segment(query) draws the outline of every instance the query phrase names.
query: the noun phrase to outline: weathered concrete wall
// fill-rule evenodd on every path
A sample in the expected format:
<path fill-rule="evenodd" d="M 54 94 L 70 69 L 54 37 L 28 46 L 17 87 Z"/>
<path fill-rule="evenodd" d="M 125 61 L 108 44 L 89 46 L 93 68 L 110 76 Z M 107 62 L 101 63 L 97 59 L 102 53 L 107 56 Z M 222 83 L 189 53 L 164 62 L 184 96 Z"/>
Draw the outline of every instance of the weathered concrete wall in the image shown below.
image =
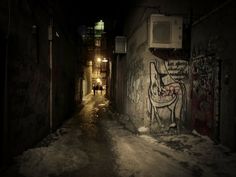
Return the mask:
<path fill-rule="evenodd" d="M 234 110 L 235 104 L 235 96 L 232 92 L 235 88 L 235 83 L 233 77 L 235 74 L 235 63 L 233 56 L 235 38 L 235 2 L 231 1 L 204 1 L 204 6 L 199 2 L 189 2 L 184 0 L 180 2 L 162 1 L 138 1 L 137 6 L 130 13 L 124 28 L 124 34 L 128 40 L 128 53 L 120 59 L 124 60 L 118 67 L 120 77 L 115 76 L 118 87 L 115 87 L 115 91 L 118 95 L 115 102 L 123 103 L 120 111 L 128 116 L 137 128 L 144 125 L 159 132 L 167 130 L 170 125 L 179 121 L 189 129 L 196 129 L 201 133 L 212 137 L 235 150 L 235 144 L 236 128 L 235 123 L 236 115 Z M 180 15 L 184 17 L 184 23 L 188 25 L 193 20 L 191 42 L 191 53 L 192 57 L 189 63 L 186 60 L 188 55 L 183 55 L 183 58 L 172 55 L 173 51 L 167 51 L 167 53 L 163 53 L 159 50 L 149 50 L 147 44 L 147 18 L 152 13 L 161 13 L 173 15 Z M 190 49 L 189 43 L 186 44 L 187 49 Z M 126 68 L 125 74 L 121 68 Z M 123 97 L 121 93 L 127 93 Z M 206 14 L 211 11 L 210 15 Z"/>
<path fill-rule="evenodd" d="M 0 20 L 1 35 L 2 33 L 6 39 L 8 32 L 7 47 L 8 45 L 7 56 L 4 58 L 7 63 L 7 90 L 6 104 L 7 113 L 3 122 L 4 126 L 3 139 L 4 143 L 4 155 L 8 158 L 21 152 L 35 143 L 49 133 L 49 86 L 50 77 L 49 60 L 49 51 L 48 28 L 50 17 L 54 17 L 53 30 L 53 49 L 52 47 L 53 65 L 52 73 L 53 79 L 53 129 L 57 128 L 73 111 L 75 100 L 75 85 L 78 68 L 79 54 L 76 47 L 77 43 L 74 42 L 66 29 L 62 28 L 60 18 L 53 11 L 49 13 L 49 9 L 46 3 L 39 3 L 32 1 L 24 1 L 12 0 L 10 5 L 7 3 L 1 3 Z"/>
<path fill-rule="evenodd" d="M 181 122 L 182 127 L 187 118 L 187 104 L 189 97 L 186 96 L 189 94 L 188 71 L 188 62 L 177 58 L 169 58 L 169 61 L 166 61 L 162 58 L 158 57 L 148 49 L 148 18 L 151 13 L 158 13 L 159 11 L 154 8 L 148 8 L 148 3 L 135 9 L 130 15 L 126 23 L 124 33 L 127 37 L 128 41 L 128 51 L 126 55 L 115 61 L 115 63 L 118 67 L 118 76 L 116 76 L 116 101 L 118 110 L 129 117 L 136 129 L 143 126 L 149 127 L 151 131 L 159 133 L 165 133 L 172 127 L 176 128 L 176 124 Z"/>
<path fill-rule="evenodd" d="M 235 20 L 236 18 L 235 7 L 235 3 L 236 2 L 232 1 L 222 6 L 220 6 L 212 13 L 208 15 L 206 14 L 203 19 L 195 24 L 192 29 L 192 53 L 193 57 L 201 56 L 206 58 L 209 54 L 214 56 L 215 62 L 219 63 L 219 60 L 222 60 L 220 68 L 221 74 L 218 78 L 216 74 L 215 77 L 220 80 L 218 86 L 214 87 L 214 91 L 217 91 L 220 85 L 221 87 L 221 92 L 215 94 L 216 103 L 218 103 L 217 98 L 220 102 L 220 110 L 215 110 L 214 115 L 215 120 L 214 121 L 215 125 L 211 125 L 219 128 L 218 132 L 216 132 L 216 138 L 219 138 L 222 143 L 232 148 L 232 149 L 236 149 L 236 117 L 235 106 L 236 95 L 232 91 L 236 89 L 235 78 L 234 80 L 236 63 L 234 57 L 234 53 L 236 50 L 235 42 L 236 38 L 235 32 L 236 28 Z M 217 105 L 213 108 L 217 109 Z"/>
<path fill-rule="evenodd" d="M 84 71 L 83 86 L 83 95 L 85 96 L 91 93 L 92 87 L 92 61 L 88 62 L 87 63 L 87 64 L 85 68 L 84 67 Z"/>
<path fill-rule="evenodd" d="M 143 126 L 148 126 L 147 106 L 148 92 L 147 93 L 148 87 L 148 83 L 147 83 L 149 79 L 148 74 L 148 61 L 144 58 L 143 54 L 147 47 L 147 21 L 144 20 L 142 24 L 137 29 L 128 39 L 128 43 L 127 64 L 127 86 L 126 108 L 126 112 L 133 121 L 137 128 Z"/>

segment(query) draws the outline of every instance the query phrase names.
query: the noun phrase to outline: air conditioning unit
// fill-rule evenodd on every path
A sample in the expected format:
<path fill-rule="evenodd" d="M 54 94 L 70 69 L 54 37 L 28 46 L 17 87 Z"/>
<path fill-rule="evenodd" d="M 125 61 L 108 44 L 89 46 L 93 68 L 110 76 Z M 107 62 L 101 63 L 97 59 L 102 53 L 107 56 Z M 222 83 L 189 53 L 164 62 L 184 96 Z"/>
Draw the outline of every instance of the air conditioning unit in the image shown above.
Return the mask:
<path fill-rule="evenodd" d="M 149 46 L 151 48 L 173 48 L 178 49 L 182 48 L 182 35 L 183 23 L 183 19 L 182 17 L 172 16 L 166 16 L 158 14 L 154 14 L 150 15 L 148 34 L 148 38 Z"/>

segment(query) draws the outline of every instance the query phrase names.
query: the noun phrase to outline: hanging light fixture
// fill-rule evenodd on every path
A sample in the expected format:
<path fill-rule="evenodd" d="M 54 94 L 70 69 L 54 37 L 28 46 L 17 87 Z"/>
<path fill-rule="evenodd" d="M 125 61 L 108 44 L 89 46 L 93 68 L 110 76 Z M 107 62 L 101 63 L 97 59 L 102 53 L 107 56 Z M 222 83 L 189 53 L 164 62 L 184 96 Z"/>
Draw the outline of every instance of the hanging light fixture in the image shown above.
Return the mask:
<path fill-rule="evenodd" d="M 107 62 L 109 61 L 105 58 L 103 58 L 102 62 Z"/>

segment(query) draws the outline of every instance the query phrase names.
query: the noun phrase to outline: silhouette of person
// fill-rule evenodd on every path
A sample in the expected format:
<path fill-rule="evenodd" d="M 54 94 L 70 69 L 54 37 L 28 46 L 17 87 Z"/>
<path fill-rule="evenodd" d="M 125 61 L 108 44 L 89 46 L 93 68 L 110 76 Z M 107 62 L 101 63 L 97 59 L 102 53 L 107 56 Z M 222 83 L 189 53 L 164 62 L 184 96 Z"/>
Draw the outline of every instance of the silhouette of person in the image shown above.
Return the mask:
<path fill-rule="evenodd" d="M 101 86 L 100 84 L 100 89 L 102 95 L 103 88 L 102 84 Z"/>
<path fill-rule="evenodd" d="M 93 92 L 95 96 L 95 88 L 96 90 L 94 83 L 93 86 Z"/>

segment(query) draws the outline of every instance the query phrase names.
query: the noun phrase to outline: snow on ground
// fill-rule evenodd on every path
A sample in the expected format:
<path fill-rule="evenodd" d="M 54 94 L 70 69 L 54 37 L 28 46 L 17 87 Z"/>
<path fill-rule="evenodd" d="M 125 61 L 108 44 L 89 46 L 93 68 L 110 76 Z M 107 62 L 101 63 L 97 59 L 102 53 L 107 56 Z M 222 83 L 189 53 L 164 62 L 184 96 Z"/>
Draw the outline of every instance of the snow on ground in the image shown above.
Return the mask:
<path fill-rule="evenodd" d="M 199 135 L 195 130 L 191 134 L 186 134 L 159 136 L 148 135 L 149 131 L 147 127 L 142 127 L 136 131 L 128 131 L 129 127 L 134 128 L 127 117 L 125 120 L 129 126 L 128 129 L 122 118 L 122 114 L 120 118 L 108 108 L 108 102 L 102 99 L 98 100 L 94 97 L 93 98 L 99 106 L 94 108 L 94 104 L 89 97 L 84 100 L 86 104 L 86 109 L 82 109 L 78 114 L 89 122 L 95 121 L 91 117 L 96 116 L 95 118 L 100 120 L 105 132 L 110 139 L 113 153 L 115 157 L 115 162 L 117 167 L 115 171 L 121 177 L 200 177 L 236 177 L 236 154 L 231 153 L 228 149 L 220 145 L 216 145 L 207 137 Z M 72 118 L 53 134 L 49 135 L 45 140 L 41 142 L 37 148 L 31 149 L 24 152 L 18 159 L 21 174 L 27 177 L 40 177 L 59 176 L 68 172 L 78 171 L 87 165 L 88 169 L 91 160 L 86 152 L 80 149 L 84 149 L 80 139 L 81 132 L 80 128 L 80 124 L 77 119 Z M 103 155 L 98 156 L 103 158 Z"/>
<path fill-rule="evenodd" d="M 72 131 L 62 136 L 57 137 L 57 140 L 51 143 L 45 147 L 39 147 L 25 151 L 22 155 L 18 157 L 18 161 L 20 165 L 20 173 L 27 177 L 48 177 L 52 175 L 56 176 L 64 173 L 70 171 L 75 171 L 83 167 L 88 164 L 88 157 L 86 153 L 80 150 L 80 143 L 78 138 L 77 138 L 80 132 Z"/>
<path fill-rule="evenodd" d="M 24 153 L 21 159 L 22 164 L 20 168 L 20 173 L 27 177 L 47 177 L 50 175 L 59 175 L 69 171 L 76 171 L 76 170 L 81 168 L 88 163 L 88 159 L 87 155 L 83 152 L 79 150 L 73 151 L 70 147 L 64 146 L 51 146 L 49 147 L 45 147 L 33 149 L 28 151 Z"/>
<path fill-rule="evenodd" d="M 236 176 L 235 170 L 236 168 L 236 158 L 235 154 L 228 155 L 225 150 L 219 147 L 221 146 L 216 146 L 210 139 L 192 134 L 175 135 L 169 136 L 154 137 L 147 135 L 135 135 L 123 128 L 113 121 L 106 121 L 105 125 L 112 138 L 114 145 L 114 151 L 117 157 L 117 163 L 119 171 L 119 175 L 122 177 L 173 177 L 175 176 L 188 177 L 192 176 L 197 177 L 203 176 L 207 177 L 222 176 Z"/>
<path fill-rule="evenodd" d="M 84 98 L 83 103 L 84 107 L 80 110 L 60 128 L 54 133 L 50 134 L 45 138 L 34 148 L 30 149 L 26 151 L 21 155 L 16 158 L 19 168 L 19 173 L 26 177 L 42 177 L 63 176 L 67 176 L 67 174 L 77 174 L 78 171 L 91 163 L 91 153 L 86 152 L 85 146 L 81 139 L 82 132 L 81 121 L 86 120 L 84 125 L 91 126 L 96 126 L 94 123 L 98 116 L 96 112 L 100 109 L 104 109 L 104 107 L 108 102 L 101 97 L 95 98 L 89 95 Z M 94 106 L 96 102 L 102 102 L 103 102 L 97 106 L 99 107 Z M 88 131 L 92 131 L 91 127 Z M 100 153 L 95 151 L 92 153 Z"/>
<path fill-rule="evenodd" d="M 203 167 L 203 169 L 209 169 L 213 170 L 216 175 L 221 176 L 236 176 L 236 171 L 233 169 L 236 169 L 236 155 L 235 153 L 231 153 L 229 149 L 219 144 L 219 145 L 215 144 L 209 137 L 200 135 L 194 130 L 191 134 L 187 134 L 167 136 L 163 136 L 158 138 L 159 142 L 160 143 L 165 145 L 169 147 L 190 157 L 190 158 L 195 160 L 199 165 Z"/>
<path fill-rule="evenodd" d="M 117 162 L 119 169 L 120 176 L 125 177 L 135 176 L 136 177 L 163 177 L 161 176 L 169 177 L 173 177 L 173 175 L 178 176 L 191 176 L 191 173 L 180 165 L 182 164 L 174 163 L 175 160 L 170 153 L 171 151 L 167 153 L 165 147 L 158 145 L 155 140 L 150 137 L 144 135 L 140 136 L 135 136 L 129 132 L 124 130 L 122 127 L 118 127 L 114 122 L 106 122 L 109 133 L 110 133 L 115 144 L 114 149 L 115 153 L 117 153 Z"/>

